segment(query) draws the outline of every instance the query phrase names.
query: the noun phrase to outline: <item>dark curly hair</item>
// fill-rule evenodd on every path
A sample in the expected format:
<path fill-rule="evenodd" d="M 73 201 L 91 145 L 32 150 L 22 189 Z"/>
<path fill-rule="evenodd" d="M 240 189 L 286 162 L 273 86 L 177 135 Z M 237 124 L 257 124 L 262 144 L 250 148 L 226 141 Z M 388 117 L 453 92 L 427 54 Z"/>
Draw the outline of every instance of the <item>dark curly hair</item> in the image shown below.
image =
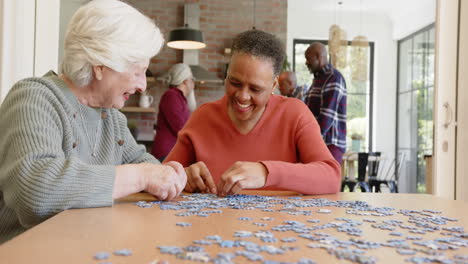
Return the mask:
<path fill-rule="evenodd" d="M 234 38 L 231 50 L 232 50 L 232 54 L 236 53 L 243 53 L 251 55 L 260 58 L 269 60 L 272 62 L 273 66 L 274 75 L 277 76 L 281 73 L 284 60 L 285 60 L 285 51 L 284 47 L 282 43 L 278 38 L 271 34 L 260 30 L 252 29 L 239 34 Z"/>

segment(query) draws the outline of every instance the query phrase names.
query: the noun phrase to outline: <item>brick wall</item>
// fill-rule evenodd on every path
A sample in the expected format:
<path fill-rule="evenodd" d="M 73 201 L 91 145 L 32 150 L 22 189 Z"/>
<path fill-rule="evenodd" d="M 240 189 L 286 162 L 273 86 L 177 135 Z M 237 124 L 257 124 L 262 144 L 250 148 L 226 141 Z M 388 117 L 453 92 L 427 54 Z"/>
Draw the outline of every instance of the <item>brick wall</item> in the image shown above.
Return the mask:
<path fill-rule="evenodd" d="M 165 38 L 168 39 L 168 34 L 172 29 L 183 26 L 184 3 L 200 3 L 200 29 L 203 33 L 207 47 L 199 51 L 199 64 L 209 71 L 215 73 L 222 79 L 225 70 L 226 60 L 224 53 L 224 49 L 231 46 L 232 38 L 239 33 L 252 28 L 253 24 L 253 12 L 254 0 L 127 0 L 127 2 L 153 19 L 160 28 Z M 287 27 L 287 0 L 255 0 L 255 27 L 274 34 L 285 43 Z M 152 59 L 149 69 L 157 76 L 163 74 L 173 64 L 182 62 L 182 51 L 169 48 L 165 44 L 160 53 Z M 197 84 L 195 91 L 197 102 L 199 104 L 215 100 L 223 96 L 224 89 L 222 84 Z M 148 91 L 156 97 L 154 105 L 157 109 L 161 90 L 166 89 L 159 83 Z M 128 101 L 129 105 L 135 104 L 137 99 Z"/>
<path fill-rule="evenodd" d="M 222 78 L 223 66 L 225 62 L 224 54 L 224 48 L 230 47 L 232 38 L 237 34 L 241 32 L 252 28 L 253 24 L 253 0 L 149 0 L 127 0 L 127 2 L 144 13 L 155 21 L 161 30 L 166 40 L 169 33 L 172 29 L 183 26 L 183 12 L 185 3 L 199 3 L 201 12 L 200 17 L 200 29 L 203 33 L 207 47 L 199 51 L 200 65 L 209 71 L 217 73 Z M 287 0 L 256 0 L 256 6 L 255 16 L 256 24 L 256 28 L 262 30 L 275 34 L 278 37 L 285 43 L 287 30 Z M 160 52 L 151 62 L 150 70 L 156 74 L 160 74 L 164 72 L 174 63 L 182 62 L 182 51 L 173 49 L 166 46 Z"/>

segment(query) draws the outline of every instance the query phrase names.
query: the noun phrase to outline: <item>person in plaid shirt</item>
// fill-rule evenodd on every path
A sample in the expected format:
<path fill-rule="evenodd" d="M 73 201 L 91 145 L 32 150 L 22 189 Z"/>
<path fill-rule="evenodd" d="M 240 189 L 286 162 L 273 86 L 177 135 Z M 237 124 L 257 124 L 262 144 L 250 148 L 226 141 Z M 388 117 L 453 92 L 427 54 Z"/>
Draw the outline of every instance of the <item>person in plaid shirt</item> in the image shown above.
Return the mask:
<path fill-rule="evenodd" d="M 309 70 L 314 76 L 313 82 L 305 97 L 305 102 L 316 118 L 320 126 L 322 136 L 329 150 L 336 160 L 341 163 L 343 154 L 346 147 L 346 114 L 347 100 L 346 83 L 341 73 L 328 62 L 327 51 L 324 45 L 318 42 L 313 42 L 308 48 L 305 53 L 306 60 L 306 64 Z"/>

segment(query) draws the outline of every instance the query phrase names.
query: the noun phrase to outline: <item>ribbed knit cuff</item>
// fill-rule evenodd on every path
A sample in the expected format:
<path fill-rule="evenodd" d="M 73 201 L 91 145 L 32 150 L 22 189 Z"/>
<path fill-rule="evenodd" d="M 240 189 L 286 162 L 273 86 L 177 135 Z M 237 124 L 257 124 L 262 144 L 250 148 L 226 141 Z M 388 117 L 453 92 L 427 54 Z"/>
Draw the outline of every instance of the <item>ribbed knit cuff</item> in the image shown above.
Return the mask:
<path fill-rule="evenodd" d="M 94 177 L 92 181 L 89 181 L 89 177 L 83 178 L 84 182 L 82 182 L 84 189 L 86 193 L 91 193 L 95 194 L 92 198 L 83 200 L 81 207 L 94 207 L 113 206 L 113 198 L 112 198 L 115 180 L 116 170 L 116 166 L 106 165 L 96 165 L 92 167 Z"/>

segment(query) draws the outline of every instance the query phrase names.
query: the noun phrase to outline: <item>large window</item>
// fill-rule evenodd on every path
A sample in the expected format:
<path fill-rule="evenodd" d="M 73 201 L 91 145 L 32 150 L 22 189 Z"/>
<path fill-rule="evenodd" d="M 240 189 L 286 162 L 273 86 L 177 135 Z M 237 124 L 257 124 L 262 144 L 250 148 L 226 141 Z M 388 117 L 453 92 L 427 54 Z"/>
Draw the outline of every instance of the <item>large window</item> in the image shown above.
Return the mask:
<path fill-rule="evenodd" d="M 398 42 L 398 62 L 397 121 L 397 146 L 396 151 L 398 155 L 404 154 L 405 158 L 402 169 L 399 176 L 400 188 L 402 192 L 416 192 L 425 193 L 425 155 L 432 155 L 433 147 L 433 102 L 434 80 L 434 25 L 431 25 L 403 39 Z"/>
<path fill-rule="evenodd" d="M 346 82 L 347 88 L 347 149 L 351 149 L 352 143 L 351 136 L 359 135 L 362 139 L 359 147 L 359 151 L 372 151 L 372 121 L 373 83 L 373 70 L 374 44 L 372 41 L 368 50 L 368 69 L 369 77 L 367 81 L 352 81 L 351 74 L 353 67 L 350 62 L 350 58 L 354 48 L 348 41 L 347 53 L 348 63 L 345 68 L 338 68 L 344 77 Z M 328 48 L 328 41 L 320 40 L 314 40 L 294 39 L 293 44 L 293 71 L 295 71 L 297 76 L 298 85 L 307 85 L 309 88 L 313 80 L 313 76 L 308 70 L 305 64 L 305 51 L 311 43 L 317 41 L 323 43 Z"/>

